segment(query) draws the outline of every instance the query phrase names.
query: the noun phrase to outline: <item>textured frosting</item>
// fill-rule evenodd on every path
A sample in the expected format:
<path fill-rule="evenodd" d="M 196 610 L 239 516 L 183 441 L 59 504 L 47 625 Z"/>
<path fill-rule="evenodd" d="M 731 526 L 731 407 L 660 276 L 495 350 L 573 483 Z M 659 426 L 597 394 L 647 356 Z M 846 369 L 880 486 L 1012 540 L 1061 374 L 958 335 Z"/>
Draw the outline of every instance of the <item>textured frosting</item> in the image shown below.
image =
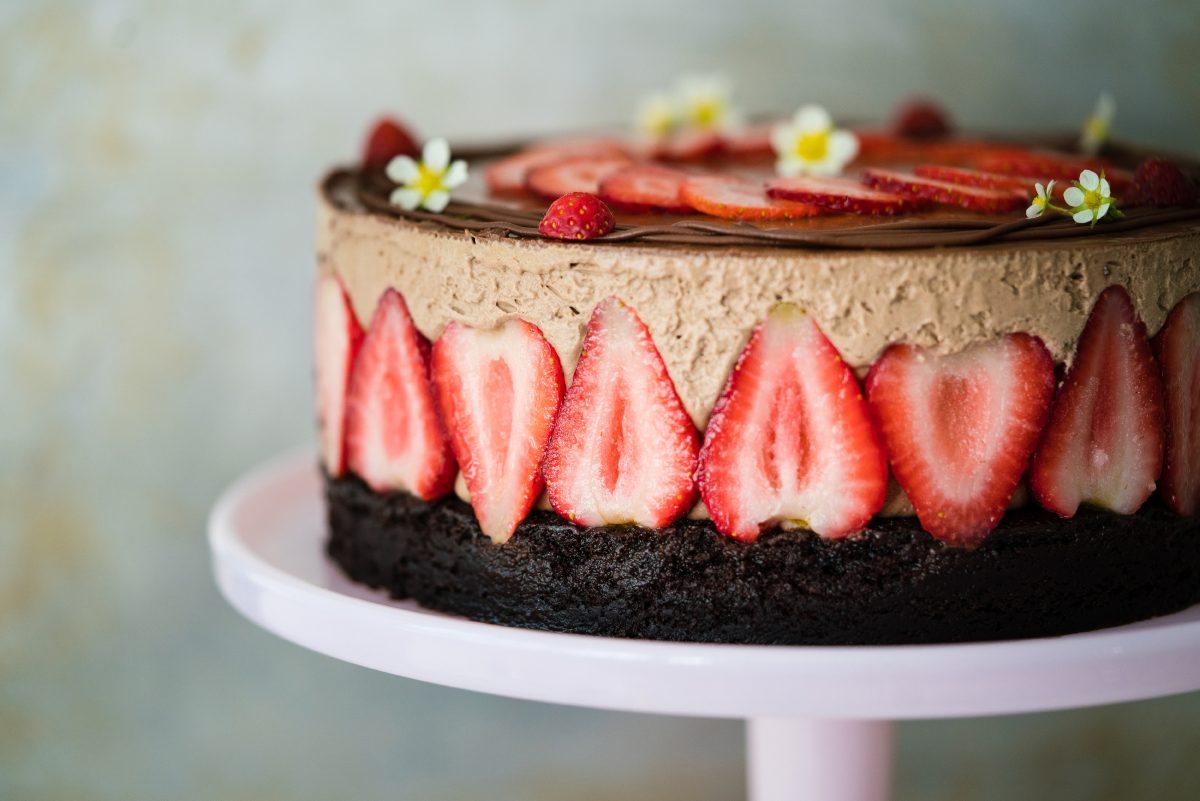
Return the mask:
<path fill-rule="evenodd" d="M 442 222 L 404 219 L 369 210 L 331 181 L 325 185 L 319 212 L 318 249 L 320 270 L 339 274 L 365 326 L 382 291 L 392 285 L 404 294 L 417 327 L 432 340 L 451 318 L 475 326 L 491 326 L 513 315 L 538 325 L 559 354 L 568 377 L 573 370 L 582 333 L 594 304 L 613 294 L 630 304 L 648 325 L 689 415 L 702 427 L 750 330 L 776 301 L 793 301 L 812 313 L 847 362 L 862 372 L 890 342 L 907 341 L 948 353 L 997 334 L 1022 330 L 1042 337 L 1057 361 L 1065 361 L 1097 295 L 1114 282 L 1127 286 L 1150 331 L 1156 331 L 1177 299 L 1200 288 L 1200 219 L 1175 220 L 1126 231 L 1099 229 L 1088 235 L 967 247 L 890 250 L 804 249 L 639 242 L 617 245 L 507 238 L 502 232 L 457 230 Z"/>

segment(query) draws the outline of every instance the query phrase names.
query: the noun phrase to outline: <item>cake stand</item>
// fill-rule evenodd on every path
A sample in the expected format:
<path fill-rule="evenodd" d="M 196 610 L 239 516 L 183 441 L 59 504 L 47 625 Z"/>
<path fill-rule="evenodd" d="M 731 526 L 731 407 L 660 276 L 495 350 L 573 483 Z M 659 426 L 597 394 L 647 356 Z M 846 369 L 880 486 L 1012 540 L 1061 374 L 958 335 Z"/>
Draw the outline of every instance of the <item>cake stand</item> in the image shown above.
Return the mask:
<path fill-rule="evenodd" d="M 323 555 L 324 510 L 315 456 L 307 449 L 272 460 L 241 479 L 223 495 L 210 514 L 209 535 L 216 580 L 226 599 L 252 622 L 303 647 L 365 667 L 433 683 L 524 699 L 637 712 L 747 719 L 748 796 L 754 801 L 882 801 L 890 795 L 892 720 L 1030 712 L 1135 700 L 1200 690 L 1200 607 L 1138 624 L 1057 638 L 957 645 L 862 647 L 739 646 L 630 640 L 534 631 L 479 623 L 426 610 L 411 602 L 398 602 L 346 580 Z"/>

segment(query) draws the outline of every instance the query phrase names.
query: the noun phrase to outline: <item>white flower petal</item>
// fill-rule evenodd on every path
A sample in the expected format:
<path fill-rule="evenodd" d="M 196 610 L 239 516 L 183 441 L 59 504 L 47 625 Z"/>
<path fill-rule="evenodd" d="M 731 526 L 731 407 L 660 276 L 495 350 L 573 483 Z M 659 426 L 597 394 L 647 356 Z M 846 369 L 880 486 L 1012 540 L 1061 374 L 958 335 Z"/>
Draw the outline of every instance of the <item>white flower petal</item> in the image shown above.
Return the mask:
<path fill-rule="evenodd" d="M 1033 203 L 1027 208 L 1026 213 L 1027 218 L 1035 218 L 1041 216 L 1044 210 L 1044 205 L 1037 203 Z"/>
<path fill-rule="evenodd" d="M 452 162 L 446 172 L 441 181 L 442 186 L 448 189 L 453 189 L 458 187 L 465 183 L 468 177 L 468 170 L 466 162 L 460 159 Z"/>
<path fill-rule="evenodd" d="M 1035 192 L 1036 196 L 1040 199 L 1044 199 L 1047 193 L 1045 188 L 1040 182 L 1035 184 Z"/>
<path fill-rule="evenodd" d="M 415 161 L 410 157 L 406 155 L 402 155 L 394 158 L 390 161 L 386 167 L 386 173 L 388 178 L 394 182 L 400 184 L 405 184 L 416 180 L 419 174 L 419 170 Z"/>
<path fill-rule="evenodd" d="M 1109 210 L 1111 203 L 1102 203 L 1099 208 L 1096 215 L 1097 219 L 1103 218 Z"/>
<path fill-rule="evenodd" d="M 1053 188 L 1056 182 L 1056 181 L 1052 179 L 1046 184 L 1044 194 L 1039 193 L 1043 198 L 1049 199 L 1052 195 Z M 1040 187 L 1040 183 L 1038 186 Z"/>
<path fill-rule="evenodd" d="M 1073 207 L 1081 205 L 1085 198 L 1084 192 L 1077 187 L 1071 186 L 1064 191 L 1063 198 L 1064 202 L 1069 206 Z"/>
<path fill-rule="evenodd" d="M 1106 198 L 1110 197 L 1111 193 L 1110 185 L 1107 179 L 1101 179 L 1099 183 L 1099 193 L 1102 197 Z"/>
<path fill-rule="evenodd" d="M 1084 189 L 1090 191 L 1095 191 L 1099 186 L 1099 177 L 1096 172 L 1089 169 L 1085 169 L 1080 173 L 1079 182 Z"/>
<path fill-rule="evenodd" d="M 832 126 L 832 121 L 827 111 L 822 107 L 815 105 L 805 105 L 798 110 L 794 118 L 794 127 L 801 133 L 806 133 L 829 130 Z"/>
<path fill-rule="evenodd" d="M 1115 117 L 1116 109 L 1116 103 L 1114 98 L 1109 92 L 1104 92 L 1099 96 L 1093 113 L 1096 118 L 1103 121 L 1107 127 Z"/>
<path fill-rule="evenodd" d="M 859 149 L 858 139 L 853 133 L 842 130 L 836 130 L 829 135 L 827 145 L 829 158 L 837 162 L 840 167 L 851 161 L 857 156 Z"/>
<path fill-rule="evenodd" d="M 447 141 L 443 138 L 438 137 L 428 141 L 425 145 L 423 150 L 422 159 L 425 167 L 430 170 L 436 172 L 444 171 L 450 162 L 450 149 Z"/>
<path fill-rule="evenodd" d="M 1088 208 L 1084 208 L 1075 212 L 1072 216 L 1073 220 L 1077 223 L 1090 223 L 1093 217 L 1093 211 Z"/>
<path fill-rule="evenodd" d="M 426 196 L 422 204 L 424 208 L 434 213 L 438 213 L 444 210 L 450 200 L 450 196 L 449 192 L 442 190 L 437 190 Z"/>
<path fill-rule="evenodd" d="M 797 159 L 786 157 L 782 157 L 777 160 L 776 165 L 776 173 L 781 176 L 786 177 L 793 177 L 801 175 L 805 172 L 806 165 Z"/>
<path fill-rule="evenodd" d="M 773 126 L 770 136 L 772 146 L 776 153 L 781 156 L 788 154 L 792 151 L 796 137 L 796 131 L 791 125 L 785 124 Z"/>
<path fill-rule="evenodd" d="M 404 209 L 411 211 L 416 209 L 421 201 L 421 192 L 415 189 L 399 188 L 392 192 L 390 199 L 391 203 Z"/>

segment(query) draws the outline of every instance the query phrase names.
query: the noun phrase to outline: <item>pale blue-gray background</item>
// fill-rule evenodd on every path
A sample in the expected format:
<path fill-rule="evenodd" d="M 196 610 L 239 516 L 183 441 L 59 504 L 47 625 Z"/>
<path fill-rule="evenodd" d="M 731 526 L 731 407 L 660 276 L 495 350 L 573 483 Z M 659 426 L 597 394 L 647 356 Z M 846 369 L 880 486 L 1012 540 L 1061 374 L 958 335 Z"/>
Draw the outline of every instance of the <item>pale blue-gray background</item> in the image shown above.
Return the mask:
<path fill-rule="evenodd" d="M 23 2 L 0 4 L 0 799 L 629 799 L 741 797 L 741 728 L 737 723 L 601 713 L 495 699 L 386 677 L 302 651 L 249 626 L 222 603 L 211 583 L 203 534 L 204 515 L 220 488 L 258 460 L 311 437 L 308 338 L 314 180 L 325 164 L 354 156 L 365 124 L 382 108 L 403 112 L 429 134 L 486 135 L 623 122 L 639 96 L 689 70 L 723 69 L 733 76 L 747 111 L 786 110 L 813 99 L 850 118 L 883 118 L 898 98 L 917 91 L 939 97 L 972 127 L 1013 130 L 1075 128 L 1104 88 L 1118 98 L 1118 135 L 1195 153 L 1200 123 L 1200 7 L 1192 0 L 1144 2 L 737 2 L 400 2 Z M 898 798 L 930 801 L 1195 799 L 1200 791 L 1200 695 L 1103 709 L 1002 719 L 902 725 Z"/>

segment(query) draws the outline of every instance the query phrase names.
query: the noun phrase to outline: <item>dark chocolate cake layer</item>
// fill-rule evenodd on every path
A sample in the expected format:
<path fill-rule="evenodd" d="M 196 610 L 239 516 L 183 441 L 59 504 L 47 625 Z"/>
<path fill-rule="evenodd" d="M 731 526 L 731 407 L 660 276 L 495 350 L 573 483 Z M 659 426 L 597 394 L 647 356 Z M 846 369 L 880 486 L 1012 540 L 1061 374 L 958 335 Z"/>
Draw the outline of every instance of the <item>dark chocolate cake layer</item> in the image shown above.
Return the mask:
<path fill-rule="evenodd" d="M 506 544 L 496 545 L 481 534 L 470 507 L 454 496 L 428 503 L 405 493 L 376 494 L 354 476 L 326 480 L 330 533 L 327 551 L 351 579 L 438 610 L 498 624 L 589 634 L 682 641 L 827 645 L 959 642 L 1051 636 L 1111 626 L 1180 610 L 1200 601 L 1200 520 L 1179 518 L 1153 501 L 1133 517 L 1085 509 L 1068 521 L 1037 509 L 1010 512 L 981 547 L 971 551 L 947 547 L 928 536 L 912 518 L 877 519 L 861 535 L 845 540 L 824 540 L 807 531 L 764 533 L 756 543 L 740 543 L 720 535 L 708 521 L 683 520 L 661 531 L 624 527 L 580 529 L 550 512 L 534 511 Z"/>

